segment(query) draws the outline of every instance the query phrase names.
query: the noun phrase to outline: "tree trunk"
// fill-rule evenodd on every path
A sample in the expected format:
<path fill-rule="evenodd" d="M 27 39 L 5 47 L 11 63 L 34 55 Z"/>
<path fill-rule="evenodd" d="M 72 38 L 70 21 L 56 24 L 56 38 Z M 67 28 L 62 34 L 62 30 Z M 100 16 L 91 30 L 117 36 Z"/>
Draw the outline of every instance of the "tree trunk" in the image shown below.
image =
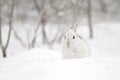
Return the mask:
<path fill-rule="evenodd" d="M 101 10 L 104 14 L 105 13 L 107 12 L 106 5 L 103 0 L 100 0 L 100 2 L 101 6 L 100 4 Z"/>
<path fill-rule="evenodd" d="M 44 14 L 41 18 L 41 23 L 42 31 L 43 43 L 43 44 L 47 43 L 47 38 L 45 30 L 45 23 Z"/>
<path fill-rule="evenodd" d="M 42 25 L 42 34 L 43 40 L 43 44 L 47 43 L 45 30 L 45 25 Z"/>
<path fill-rule="evenodd" d="M 14 5 L 14 1 L 16 0 L 12 0 L 11 7 L 11 11 L 9 17 L 9 29 L 7 39 L 5 46 L 3 45 L 2 38 L 2 34 L 1 21 L 1 0 L 0 1 L 0 44 L 2 52 L 4 58 L 8 56 L 7 55 L 6 51 L 8 47 L 10 40 L 12 27 L 13 17 Z"/>
<path fill-rule="evenodd" d="M 92 38 L 93 38 L 93 34 L 92 23 L 92 15 L 91 11 L 92 9 L 91 4 L 91 0 L 87 0 L 88 6 L 87 14 L 88 16 L 88 24 L 90 33 L 89 37 Z"/>
<path fill-rule="evenodd" d="M 4 59 L 5 58 L 7 57 L 6 50 L 4 48 L 2 51 Z"/>

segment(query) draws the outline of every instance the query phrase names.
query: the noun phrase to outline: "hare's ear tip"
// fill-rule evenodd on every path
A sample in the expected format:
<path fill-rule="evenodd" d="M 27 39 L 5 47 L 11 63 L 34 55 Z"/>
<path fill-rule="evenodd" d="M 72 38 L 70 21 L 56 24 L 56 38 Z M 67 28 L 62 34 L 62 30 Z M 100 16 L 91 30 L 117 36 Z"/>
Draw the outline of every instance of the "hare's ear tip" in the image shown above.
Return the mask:
<path fill-rule="evenodd" d="M 72 30 L 76 32 L 78 25 L 77 23 L 76 23 L 72 25 L 71 28 Z"/>

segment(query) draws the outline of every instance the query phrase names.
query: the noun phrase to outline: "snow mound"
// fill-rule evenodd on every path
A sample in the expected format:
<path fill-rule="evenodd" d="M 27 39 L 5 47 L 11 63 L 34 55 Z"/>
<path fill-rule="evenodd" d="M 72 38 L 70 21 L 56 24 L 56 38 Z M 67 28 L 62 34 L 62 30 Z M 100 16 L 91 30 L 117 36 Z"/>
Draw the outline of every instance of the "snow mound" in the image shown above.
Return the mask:
<path fill-rule="evenodd" d="M 97 58 L 91 57 L 87 58 L 75 59 L 62 59 L 61 55 L 62 54 L 51 50 L 45 49 L 34 49 L 30 51 L 27 51 L 24 53 L 17 55 L 15 55 L 6 59 L 4 59 L 1 61 L 0 62 L 0 80 L 120 80 L 120 57 L 112 58 Z"/>

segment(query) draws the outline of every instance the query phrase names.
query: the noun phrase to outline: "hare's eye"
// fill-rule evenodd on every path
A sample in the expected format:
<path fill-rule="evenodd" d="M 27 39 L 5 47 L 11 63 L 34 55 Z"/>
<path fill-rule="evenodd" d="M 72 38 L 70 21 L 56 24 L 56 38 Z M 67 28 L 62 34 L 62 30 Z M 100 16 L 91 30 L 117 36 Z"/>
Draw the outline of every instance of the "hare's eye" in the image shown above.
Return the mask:
<path fill-rule="evenodd" d="M 73 36 L 73 39 L 75 39 L 75 36 Z"/>

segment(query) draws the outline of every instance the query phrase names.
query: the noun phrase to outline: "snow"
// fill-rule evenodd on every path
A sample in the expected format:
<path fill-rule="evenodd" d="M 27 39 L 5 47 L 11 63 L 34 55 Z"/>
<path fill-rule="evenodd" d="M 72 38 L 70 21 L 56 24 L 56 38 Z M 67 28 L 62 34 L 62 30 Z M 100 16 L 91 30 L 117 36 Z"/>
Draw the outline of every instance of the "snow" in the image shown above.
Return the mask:
<path fill-rule="evenodd" d="M 35 55 L 33 56 L 34 53 L 31 53 L 29 56 L 28 54 L 26 58 L 23 58 L 23 56 L 21 56 L 17 58 L 10 58 L 5 60 L 3 64 L 3 61 L 0 65 L 0 80 L 81 80 L 79 79 L 86 80 L 119 80 L 120 78 L 119 76 L 120 72 L 120 58 L 92 58 L 94 57 L 88 58 L 76 59 L 68 60 L 64 60 L 60 58 L 56 55 L 56 56 L 58 59 L 50 59 L 50 58 L 44 59 L 38 58 L 39 55 Z M 51 57 L 52 58 L 56 57 L 55 56 L 51 56 Z"/>
<path fill-rule="evenodd" d="M 84 37 L 87 41 L 90 46 L 91 50 L 92 56 L 97 57 L 115 57 L 120 56 L 120 42 L 119 44 L 120 38 L 120 26 L 119 22 L 106 21 L 104 22 L 98 23 L 96 22 L 93 26 L 94 30 L 93 28 L 94 38 L 93 40 L 88 39 L 88 35 L 86 34 L 89 34 L 88 31 L 89 33 L 88 29 L 89 31 L 88 27 L 85 26 L 87 25 L 82 24 L 81 26 L 83 27 L 79 28 L 78 33 Z"/>
<path fill-rule="evenodd" d="M 62 56 L 61 52 L 58 50 L 50 50 L 46 48 L 38 48 L 27 51 L 26 51 L 23 53 L 17 53 L 14 55 L 8 57 L 8 58 L 0 60 L 0 80 L 120 80 L 120 42 L 119 44 L 120 38 L 120 24 L 116 22 L 108 22 L 104 23 L 100 23 L 94 24 L 94 33 L 95 38 L 92 40 L 87 39 L 88 36 L 86 35 L 88 31 L 85 30 L 87 30 L 86 28 L 88 27 L 79 27 L 79 34 L 86 37 L 84 37 L 87 41 L 90 46 L 91 50 L 91 57 L 86 58 L 74 59 L 63 59 Z M 83 26 L 85 25 L 80 25 Z"/>

